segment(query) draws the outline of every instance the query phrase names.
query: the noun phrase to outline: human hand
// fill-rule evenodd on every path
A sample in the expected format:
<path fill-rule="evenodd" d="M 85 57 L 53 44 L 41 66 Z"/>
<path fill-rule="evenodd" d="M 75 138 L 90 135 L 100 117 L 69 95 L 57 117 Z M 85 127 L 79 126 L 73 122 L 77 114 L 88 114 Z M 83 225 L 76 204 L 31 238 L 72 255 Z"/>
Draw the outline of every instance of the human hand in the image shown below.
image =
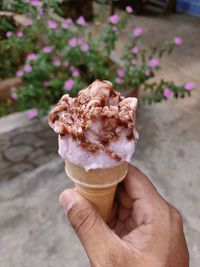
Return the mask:
<path fill-rule="evenodd" d="M 90 260 L 91 266 L 96 267 L 189 267 L 189 256 L 184 234 L 182 219 L 180 213 L 166 201 L 160 195 L 145 175 L 136 168 L 129 164 L 129 172 L 123 183 L 119 185 L 115 203 L 111 220 L 108 225 L 106 225 L 91 203 L 84 198 L 74 189 L 65 190 L 60 197 L 60 202 L 83 245 Z"/>

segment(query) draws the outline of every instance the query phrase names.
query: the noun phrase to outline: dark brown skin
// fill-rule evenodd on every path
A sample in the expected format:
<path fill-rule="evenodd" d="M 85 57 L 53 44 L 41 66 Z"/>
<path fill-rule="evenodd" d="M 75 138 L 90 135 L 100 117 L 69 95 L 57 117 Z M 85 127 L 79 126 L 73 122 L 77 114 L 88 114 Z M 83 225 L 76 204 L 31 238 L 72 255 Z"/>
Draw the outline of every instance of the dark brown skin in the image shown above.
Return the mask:
<path fill-rule="evenodd" d="M 92 267 L 189 267 L 189 254 L 183 230 L 183 225 L 182 218 L 179 212 L 165 200 L 161 196 L 146 176 L 135 167 L 129 164 L 129 171 L 124 183 L 119 186 L 116 198 L 111 221 L 110 220 L 109 226 L 105 224 L 93 206 L 85 199 L 77 193 L 75 189 L 69 189 L 64 191 L 60 197 L 60 202 L 83 245 L 89 258 Z"/>

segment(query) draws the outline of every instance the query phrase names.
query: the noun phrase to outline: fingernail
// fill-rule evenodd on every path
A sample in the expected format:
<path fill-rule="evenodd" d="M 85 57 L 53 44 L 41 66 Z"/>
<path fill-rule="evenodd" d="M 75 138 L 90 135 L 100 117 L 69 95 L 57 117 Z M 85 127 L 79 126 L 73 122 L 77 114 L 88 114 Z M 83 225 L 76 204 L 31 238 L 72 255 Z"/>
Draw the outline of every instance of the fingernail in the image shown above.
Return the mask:
<path fill-rule="evenodd" d="M 76 197 L 74 192 L 72 191 L 66 191 L 62 193 L 60 199 L 60 203 L 63 208 L 64 209 L 67 214 L 69 210 L 73 207 L 76 202 Z"/>

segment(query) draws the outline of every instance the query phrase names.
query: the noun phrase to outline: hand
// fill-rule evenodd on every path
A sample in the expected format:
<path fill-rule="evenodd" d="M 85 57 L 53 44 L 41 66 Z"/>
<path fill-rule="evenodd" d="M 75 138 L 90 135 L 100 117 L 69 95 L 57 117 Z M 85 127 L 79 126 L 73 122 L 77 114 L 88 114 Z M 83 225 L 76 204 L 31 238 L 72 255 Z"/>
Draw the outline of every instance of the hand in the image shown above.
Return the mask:
<path fill-rule="evenodd" d="M 133 166 L 129 165 L 129 172 L 123 183 L 119 185 L 111 221 L 107 226 L 95 209 L 92 204 L 77 193 L 75 189 L 65 190 L 60 197 L 60 203 L 65 210 L 70 222 L 74 228 L 82 243 L 90 260 L 91 266 L 96 267 L 189 267 L 189 256 L 184 234 L 182 219 L 180 213 L 172 206 L 163 199 L 145 175 Z"/>

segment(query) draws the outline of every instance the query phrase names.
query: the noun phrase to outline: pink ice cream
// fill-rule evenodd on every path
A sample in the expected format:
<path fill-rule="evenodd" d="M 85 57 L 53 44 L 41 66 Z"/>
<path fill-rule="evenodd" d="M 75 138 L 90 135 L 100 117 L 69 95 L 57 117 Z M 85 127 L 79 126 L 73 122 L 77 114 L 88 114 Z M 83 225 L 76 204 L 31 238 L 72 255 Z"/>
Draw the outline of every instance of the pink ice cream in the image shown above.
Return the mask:
<path fill-rule="evenodd" d="M 119 164 L 123 161 L 130 161 L 131 158 L 135 150 L 135 143 L 138 139 L 138 135 L 135 129 L 135 113 L 137 105 L 137 98 L 125 98 L 114 90 L 112 83 L 105 81 L 96 80 L 85 89 L 81 90 L 76 98 L 72 98 L 67 94 L 63 96 L 54 109 L 50 112 L 49 123 L 50 125 L 59 136 L 59 154 L 63 159 L 80 166 L 87 170 L 99 168 L 108 168 L 113 167 Z"/>

